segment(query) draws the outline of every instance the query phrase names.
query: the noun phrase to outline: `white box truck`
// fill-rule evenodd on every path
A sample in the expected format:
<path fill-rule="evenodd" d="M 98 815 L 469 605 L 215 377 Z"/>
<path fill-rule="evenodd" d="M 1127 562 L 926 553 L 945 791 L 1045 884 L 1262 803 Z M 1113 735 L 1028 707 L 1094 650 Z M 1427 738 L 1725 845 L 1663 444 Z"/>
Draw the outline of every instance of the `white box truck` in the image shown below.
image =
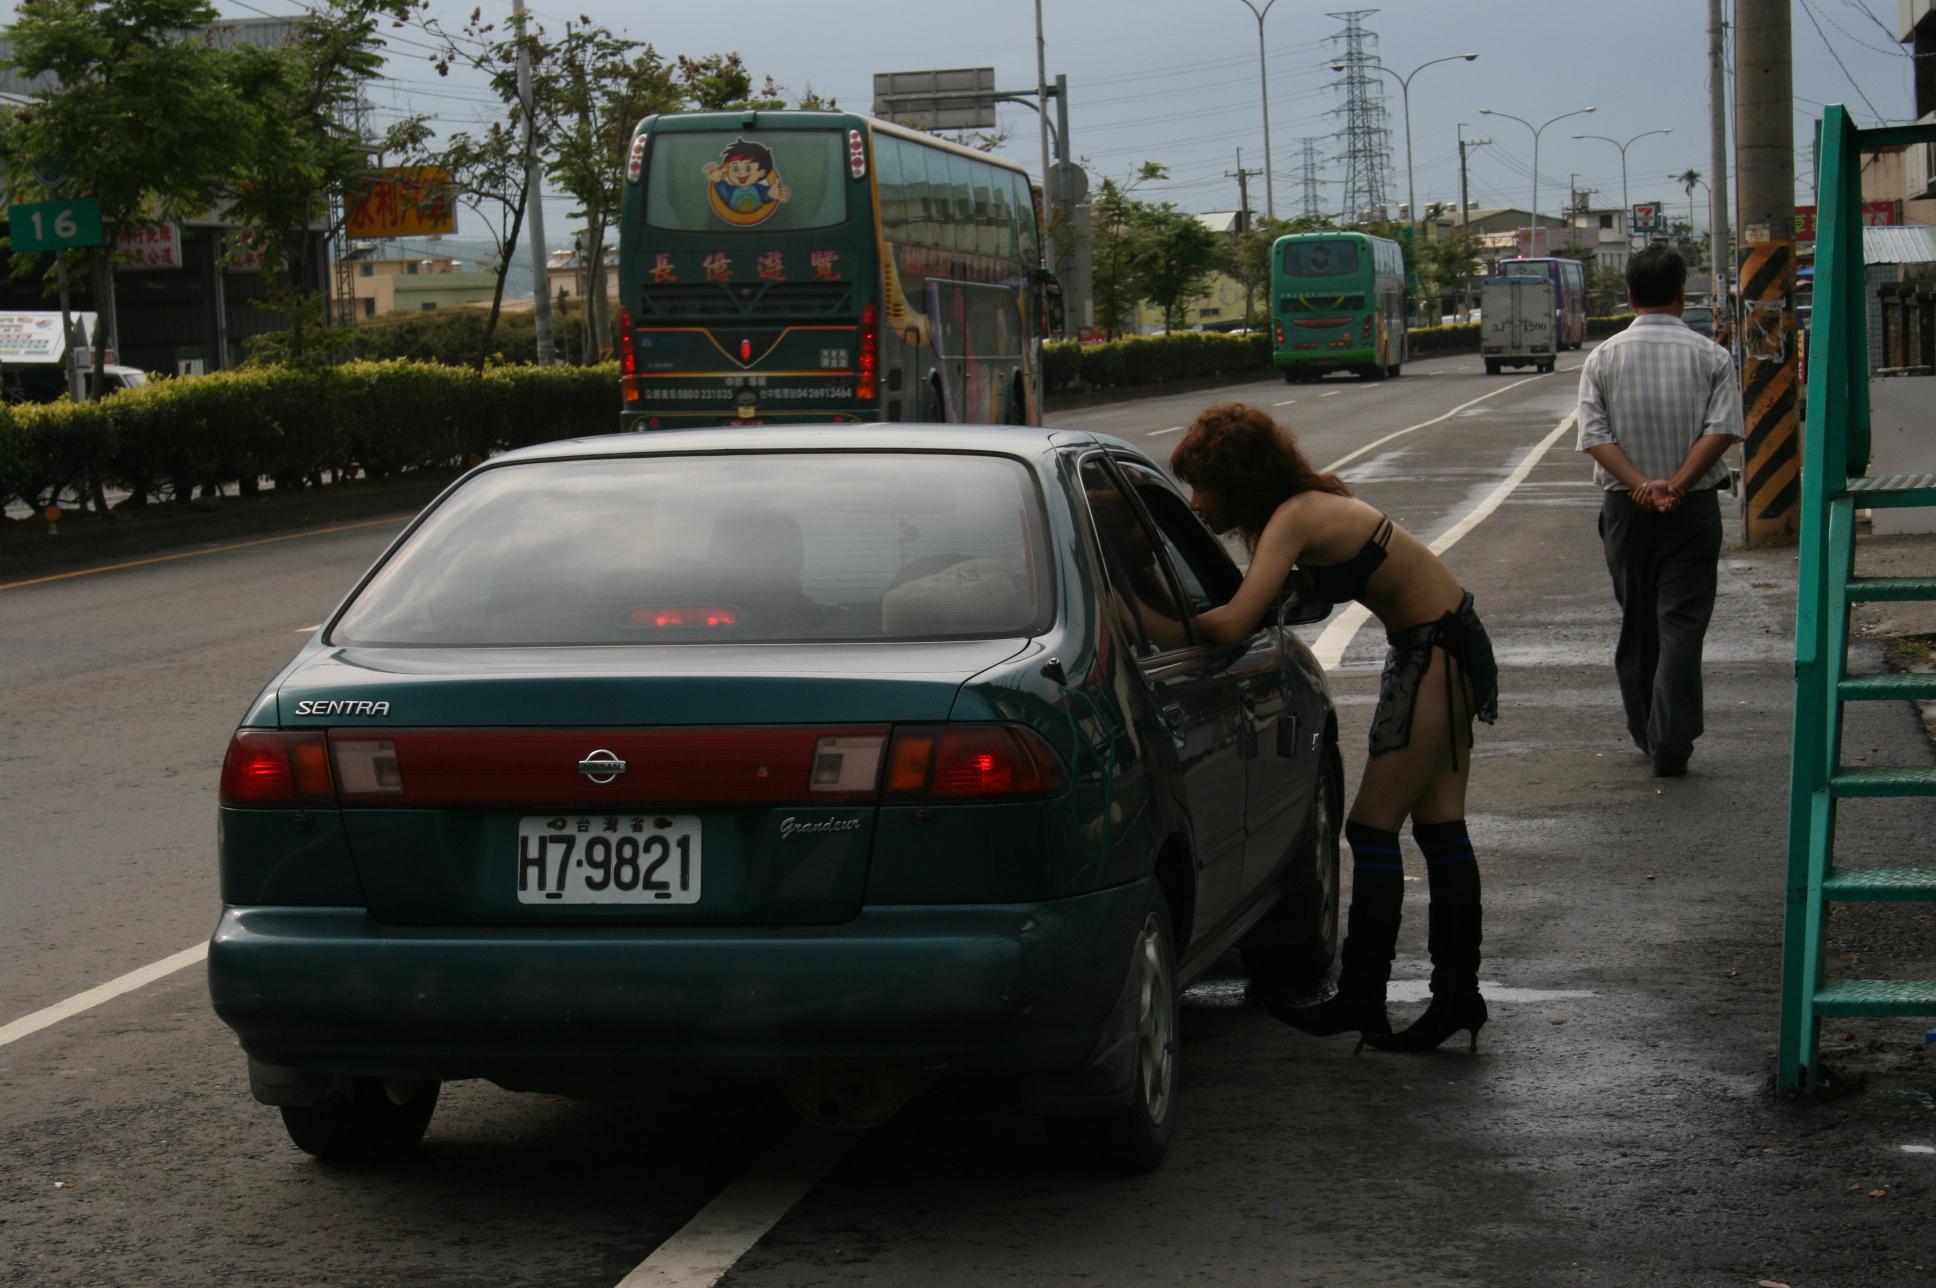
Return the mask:
<path fill-rule="evenodd" d="M 1487 280 L 1482 286 L 1481 335 L 1482 354 L 1488 374 L 1499 374 L 1503 367 L 1533 366 L 1540 372 L 1552 372 L 1556 358 L 1556 311 L 1555 288 L 1551 281 L 1526 277 L 1507 277 Z"/>

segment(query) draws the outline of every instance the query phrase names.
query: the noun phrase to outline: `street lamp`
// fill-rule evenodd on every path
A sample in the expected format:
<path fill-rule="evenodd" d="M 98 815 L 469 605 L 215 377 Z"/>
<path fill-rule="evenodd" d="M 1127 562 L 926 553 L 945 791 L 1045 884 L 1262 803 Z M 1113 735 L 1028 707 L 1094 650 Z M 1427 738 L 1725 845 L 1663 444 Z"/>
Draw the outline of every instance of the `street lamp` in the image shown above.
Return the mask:
<path fill-rule="evenodd" d="M 1417 225 L 1420 221 L 1413 180 L 1413 156 L 1412 133 L 1409 114 L 1409 83 L 1415 75 L 1426 67 L 1450 61 L 1474 61 L 1479 55 L 1473 52 L 1436 58 L 1420 64 L 1409 73 L 1401 75 L 1395 70 L 1375 62 L 1364 62 L 1356 65 L 1392 76 L 1401 85 L 1401 98 L 1405 125 L 1408 187 L 1408 207 L 1411 223 Z M 1342 73 L 1352 64 L 1332 63 L 1331 70 Z"/>
<path fill-rule="evenodd" d="M 1539 140 L 1544 129 L 1560 120 L 1579 115 L 1593 113 L 1598 109 L 1592 106 L 1556 115 L 1537 126 L 1521 117 L 1487 108 L 1480 109 L 1481 114 L 1494 115 L 1513 120 L 1529 128 L 1533 134 L 1534 147 L 1533 152 L 1531 231 L 1529 238 L 1529 249 L 1537 244 L 1537 201 L 1539 174 L 1538 170 Z"/>
<path fill-rule="evenodd" d="M 1639 139 L 1656 134 L 1672 134 L 1672 128 L 1655 128 L 1635 135 L 1623 142 L 1608 136 L 1588 134 L 1571 136 L 1574 140 L 1591 139 L 1613 143 L 1620 150 L 1622 169 L 1623 222 L 1626 227 L 1630 252 L 1632 247 L 1633 233 L 1631 218 L 1632 209 L 1628 191 L 1626 154 L 1628 146 Z"/>
<path fill-rule="evenodd" d="M 1255 0 L 1241 0 L 1255 15 L 1258 30 L 1260 89 L 1263 125 L 1264 168 L 1266 181 L 1267 218 L 1275 222 L 1274 189 L 1271 154 L 1264 30 L 1265 17 L 1278 0 L 1264 0 L 1261 9 Z"/>

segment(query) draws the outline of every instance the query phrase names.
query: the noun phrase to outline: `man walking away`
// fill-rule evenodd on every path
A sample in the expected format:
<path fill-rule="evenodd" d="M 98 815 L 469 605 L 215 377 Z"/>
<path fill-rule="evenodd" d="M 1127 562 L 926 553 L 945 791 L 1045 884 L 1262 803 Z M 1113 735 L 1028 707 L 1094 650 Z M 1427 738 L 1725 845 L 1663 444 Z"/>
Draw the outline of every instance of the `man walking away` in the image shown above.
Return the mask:
<path fill-rule="evenodd" d="M 1696 739 L 1703 731 L 1701 664 L 1704 638 L 1714 606 L 1722 535 L 1719 494 L 1730 478 L 1723 454 L 1742 436 L 1743 418 L 1738 378 L 1728 351 L 1682 323 L 1686 266 L 1678 251 L 1657 245 L 1632 256 L 1626 271 L 1629 299 L 1638 316 L 1630 326 L 1598 347 L 1583 365 L 1579 390 L 1577 449 L 1595 458 L 1594 480 L 1604 489 L 1599 528 L 1623 621 L 1614 660 L 1630 734 L 1663 778 L 1684 775 Z"/>

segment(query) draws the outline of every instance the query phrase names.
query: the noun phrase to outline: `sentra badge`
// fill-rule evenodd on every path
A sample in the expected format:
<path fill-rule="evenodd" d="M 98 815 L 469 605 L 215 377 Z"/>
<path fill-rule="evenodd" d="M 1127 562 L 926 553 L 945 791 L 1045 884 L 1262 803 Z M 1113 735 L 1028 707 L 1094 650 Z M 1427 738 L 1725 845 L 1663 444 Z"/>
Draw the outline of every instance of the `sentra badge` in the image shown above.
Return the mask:
<path fill-rule="evenodd" d="M 295 716 L 336 716 L 389 717 L 392 705 L 386 701 L 348 700 L 301 700 L 296 704 Z"/>

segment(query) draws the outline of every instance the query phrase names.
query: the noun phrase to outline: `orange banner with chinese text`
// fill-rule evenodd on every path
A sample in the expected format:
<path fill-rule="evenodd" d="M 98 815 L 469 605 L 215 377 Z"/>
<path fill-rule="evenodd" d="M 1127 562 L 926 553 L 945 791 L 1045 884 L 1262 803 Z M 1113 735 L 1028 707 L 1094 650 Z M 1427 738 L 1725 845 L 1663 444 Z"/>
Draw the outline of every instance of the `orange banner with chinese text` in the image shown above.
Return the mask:
<path fill-rule="evenodd" d="M 360 187 L 348 218 L 346 233 L 352 239 L 374 239 L 449 234 L 457 231 L 451 175 L 441 167 L 401 167 L 382 170 L 366 179 Z"/>

